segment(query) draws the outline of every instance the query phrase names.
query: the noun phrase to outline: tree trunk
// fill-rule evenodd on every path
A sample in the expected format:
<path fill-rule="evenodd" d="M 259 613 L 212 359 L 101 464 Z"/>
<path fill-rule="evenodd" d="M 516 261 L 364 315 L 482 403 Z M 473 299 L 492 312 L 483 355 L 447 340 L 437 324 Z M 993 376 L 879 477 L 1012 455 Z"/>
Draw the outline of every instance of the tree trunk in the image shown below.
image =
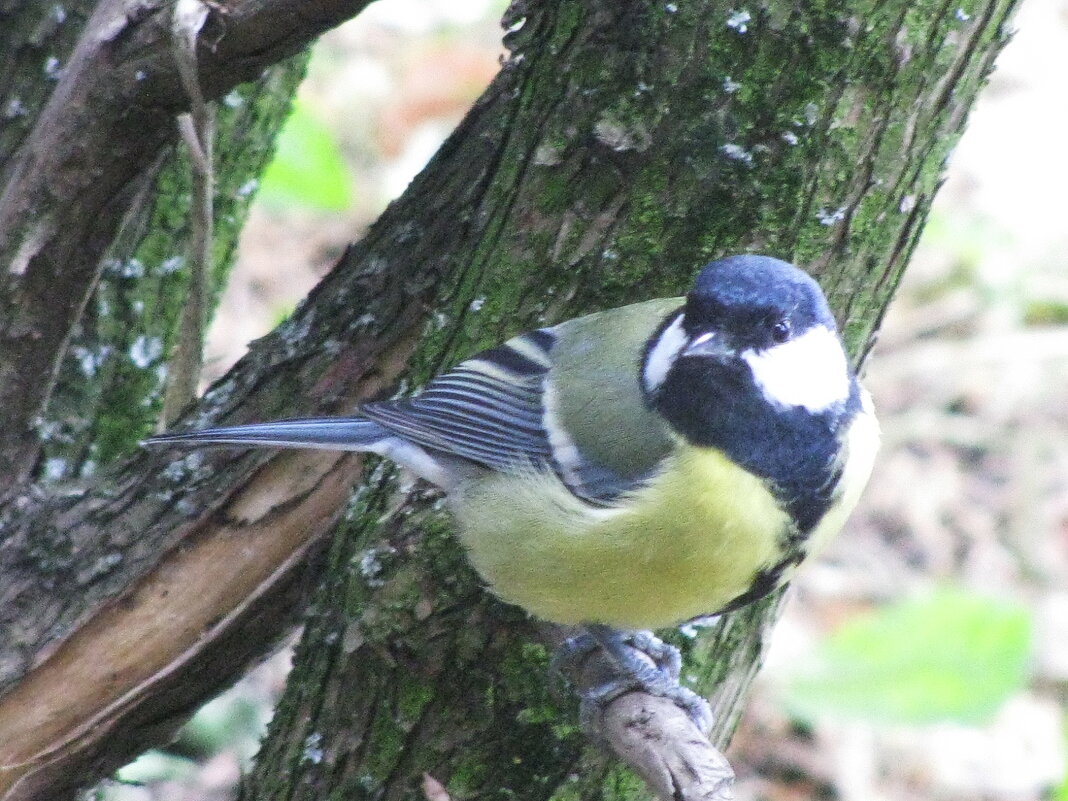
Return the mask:
<path fill-rule="evenodd" d="M 854 356 L 863 357 L 920 231 L 945 161 L 1004 35 L 1009 3 L 974 4 L 964 8 L 906 2 L 846 3 L 818 10 L 784 5 L 749 10 L 725 3 L 648 5 L 559 2 L 513 8 L 510 25 L 525 17 L 504 73 L 399 207 L 414 210 L 437 196 L 431 187 L 438 177 L 465 166 L 489 194 L 473 198 L 467 218 L 482 225 L 438 297 L 444 319 L 425 333 L 416 374 L 419 378 L 519 329 L 629 300 L 682 290 L 697 266 L 713 255 L 749 249 L 790 257 L 817 273 L 839 315 Z M 479 592 L 477 579 L 459 558 L 434 499 L 409 494 L 398 508 L 392 474 L 386 470 L 359 490 L 355 518 L 335 536 L 325 579 L 316 594 L 288 688 L 243 799 L 418 798 L 429 776 L 453 797 L 624 797 L 635 789 L 634 777 L 584 744 L 568 696 L 549 692 L 547 630 Z M 778 603 L 773 599 L 722 619 L 693 638 L 675 637 L 688 650 L 687 675 L 715 698 L 717 743 L 727 743 Z M 358 257 L 393 264 L 410 250 L 379 243 L 383 227 L 403 230 L 403 216 L 386 215 Z M 497 146 L 492 163 L 467 149 L 474 143 Z"/>
<path fill-rule="evenodd" d="M 191 425 L 343 411 L 402 382 L 411 387 L 471 352 L 516 332 L 594 309 L 682 291 L 700 264 L 723 253 L 754 250 L 793 259 L 820 277 L 858 361 L 866 353 L 925 219 L 945 160 L 1000 46 L 1013 0 L 975 0 L 960 7 L 902 0 L 751 7 L 720 2 L 658 3 L 547 0 L 514 4 L 506 18 L 511 59 L 433 161 L 292 316 L 207 393 L 188 421 Z M 212 453 L 139 455 L 73 493 L 17 483 L 0 515 L 0 798 L 51 798 L 119 764 L 237 673 L 279 634 L 354 480 L 366 477 L 328 551 L 294 673 L 244 798 L 405 797 L 423 793 L 424 773 L 457 798 L 479 793 L 541 798 L 562 791 L 586 797 L 631 793 L 634 776 L 584 747 L 567 695 L 549 690 L 546 646 L 560 634 L 485 596 L 452 539 L 437 496 L 421 486 L 404 493 L 387 466 L 363 471 L 359 457 L 314 453 Z M 697 686 L 715 691 L 716 741 L 727 742 L 776 607 L 774 598 L 681 639 Z M 77 251 L 79 264 L 96 264 L 120 229 L 114 212 L 39 249 L 21 191 L 32 184 L 24 143 L 3 176 L 8 187 L 0 204 L 0 255 L 28 275 L 47 267 L 64 279 L 65 296 L 85 290 L 85 270 L 55 256 Z M 200 77 L 215 96 L 226 89 L 226 56 L 292 50 L 254 47 L 241 14 L 271 4 L 237 3 Z M 20 424 L 0 446 L 14 477 L 30 475 L 41 444 L 26 432 L 27 403 L 3 409 Z M 149 131 L 119 130 L 139 157 L 119 186 L 145 179 L 163 124 Z M 5 303 L 32 321 L 44 303 L 9 271 Z M 26 369 L 24 342 L 0 336 L 0 379 Z M 68 331 L 29 348 L 62 356 Z M 49 386 L 31 385 L 31 405 L 49 399 Z M 49 206 L 49 226 L 72 209 Z"/>
<path fill-rule="evenodd" d="M 0 195 L 0 323 L 0 494 L 8 494 L 38 470 L 46 431 L 40 431 L 60 364 L 101 276 L 107 251 L 114 247 L 124 225 L 144 214 L 158 164 L 176 140 L 175 116 L 190 107 L 173 61 L 175 47 L 171 33 L 174 4 L 161 0 L 79 0 L 69 10 L 62 4 L 3 4 L 0 10 L 8 48 L 0 52 L 4 75 L 13 77 L 0 85 L 7 94 L 0 117 L 0 177 L 4 182 Z M 197 54 L 201 87 L 208 98 L 220 97 L 242 81 L 255 79 L 266 67 L 300 50 L 311 38 L 362 8 L 369 0 L 321 0 L 310 4 L 289 0 L 245 0 L 216 8 L 202 31 Z M 256 163 L 232 141 L 222 162 L 255 176 Z M 136 243 L 147 233 L 131 233 Z M 180 198 L 179 186 L 166 188 Z"/>

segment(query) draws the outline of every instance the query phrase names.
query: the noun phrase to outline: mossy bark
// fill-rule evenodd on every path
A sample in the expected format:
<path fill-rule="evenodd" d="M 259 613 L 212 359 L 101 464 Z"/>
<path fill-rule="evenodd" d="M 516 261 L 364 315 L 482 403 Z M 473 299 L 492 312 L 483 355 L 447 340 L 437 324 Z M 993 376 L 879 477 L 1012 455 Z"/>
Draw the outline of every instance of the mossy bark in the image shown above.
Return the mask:
<path fill-rule="evenodd" d="M 45 432 L 40 477 L 48 481 L 88 478 L 100 467 L 130 453 L 158 424 L 167 359 L 171 353 L 188 281 L 187 257 L 190 238 L 190 166 L 184 145 L 168 149 L 155 173 L 151 191 L 142 194 L 104 258 L 100 278 L 60 365 L 58 379 L 46 409 L 42 427 Z M 289 113 L 292 96 L 305 73 L 306 53 L 264 71 L 258 80 L 234 88 L 219 105 L 217 133 L 219 167 L 215 177 L 215 233 L 210 287 L 213 304 L 226 281 L 235 254 L 238 238 L 260 176 L 273 150 L 274 137 Z"/>
<path fill-rule="evenodd" d="M 124 217 L 125 221 L 102 258 L 93 293 L 61 357 L 56 383 L 37 426 L 44 444 L 36 466 L 36 477 L 48 481 L 86 478 L 98 468 L 131 451 L 154 426 L 158 417 L 162 381 L 188 279 L 184 266 L 189 238 L 190 167 L 183 147 L 170 146 L 160 154 Z M 24 143 L 57 84 L 97 2 L 84 0 L 71 3 L 29 3 L 0 9 L 0 163 L 0 178 L 9 177 L 14 155 Z M 257 79 L 232 90 L 220 107 L 218 140 L 221 148 L 217 179 L 214 295 L 224 285 L 247 210 L 254 196 L 255 179 L 263 171 L 272 150 L 274 135 L 287 115 L 293 94 L 304 74 L 306 53 L 264 71 Z"/>
<path fill-rule="evenodd" d="M 132 563 L 138 528 L 129 529 L 123 544 L 104 534 L 82 551 L 69 520 L 40 541 L 20 541 L 18 525 L 10 525 L 15 507 L 56 494 L 70 498 L 83 491 L 98 470 L 137 449 L 137 444 L 155 425 L 166 362 L 183 302 L 186 279 L 184 262 L 189 234 L 189 166 L 182 147 L 162 143 L 149 168 L 131 177 L 130 203 L 118 213 L 109 240 L 84 243 L 101 249 L 82 288 L 91 294 L 60 347 L 48 355 L 59 362 L 53 366 L 38 359 L 14 360 L 5 346 L 0 371 L 9 378 L 6 389 L 16 394 L 43 386 L 42 377 L 57 371 L 38 416 L 32 420 L 33 456 L 21 497 L 11 506 L 0 505 L 0 550 L 5 551 L 9 579 L 20 572 L 23 580 L 7 581 L 0 595 L 0 628 L 6 644 L 0 657 L 0 697 L 12 689 L 36 656 L 11 657 L 26 644 L 25 635 L 56 623 L 52 613 L 65 606 L 68 625 L 136 579 L 137 569 L 116 581 Z M 36 123 L 53 97 L 82 36 L 100 36 L 87 26 L 100 1 L 63 3 L 0 3 L 0 196 L 12 200 L 7 191 L 23 148 L 32 147 Z M 215 293 L 225 284 L 246 212 L 305 69 L 308 53 L 300 53 L 265 69 L 253 80 L 230 89 L 220 109 L 213 282 Z M 135 732 L 106 760 L 80 773 L 60 767 L 35 791 L 55 799 L 140 750 Z M 13 309 L 27 294 L 19 273 L 4 261 L 0 308 Z M 34 335 L 11 325 L 13 313 L 0 322 L 0 337 L 5 343 Z M 0 796 L 7 797 L 7 779 L 20 770 L 0 758 Z M 26 586 L 34 586 L 52 599 L 42 607 L 27 601 Z M 154 720 L 147 727 L 157 740 L 175 721 Z M 7 490 L 16 482 L 14 471 L 0 470 L 0 487 Z M 58 273 L 53 287 L 45 280 L 43 302 L 47 313 L 48 293 L 64 284 Z M 164 117 L 165 127 L 174 129 L 175 119 Z M 0 459 L 7 467 L 26 461 Z M 36 646 L 47 650 L 48 634 Z M 87 530 L 96 526 L 79 514 Z"/>
<path fill-rule="evenodd" d="M 189 424 L 347 411 L 360 399 L 415 385 L 466 355 L 520 330 L 591 310 L 683 290 L 700 263 L 720 254 L 752 249 L 791 259 L 813 271 L 827 290 L 856 358 L 865 354 L 922 226 L 948 153 L 1001 44 L 1014 0 L 975 0 L 951 5 L 900 0 L 754 5 L 548 0 L 514 4 L 507 20 L 512 58 L 431 164 L 292 316 L 205 395 Z M 421 487 L 403 494 L 389 468 L 362 470 L 359 458 L 327 454 L 213 453 L 136 456 L 67 493 L 23 485 L 0 510 L 0 798 L 55 798 L 162 736 L 174 720 L 235 675 L 283 629 L 330 523 L 342 513 L 348 483 L 367 476 L 330 546 L 294 673 L 245 798 L 415 797 L 427 773 L 455 796 L 620 797 L 644 792 L 635 777 L 582 744 L 567 695 L 548 688 L 546 644 L 557 635 L 484 595 L 452 538 L 438 497 Z M 776 606 L 773 598 L 686 638 L 688 680 L 715 692 L 718 742 L 728 737 Z M 228 53 L 249 53 L 235 69 L 250 69 L 268 53 L 242 15 L 271 2 L 232 3 L 219 46 L 203 54 L 202 77 L 210 88 L 225 83 Z M 87 473 L 87 463 L 121 451 L 125 440 L 99 434 L 96 449 L 57 466 L 60 474 Z M 164 135 L 155 127 L 144 141 L 127 125 L 114 152 L 136 152 L 140 165 Z M 333 19 L 334 4 L 323 2 L 290 9 L 295 21 Z M 142 24 L 121 40 L 120 56 L 142 38 L 161 38 Z M 150 101 L 169 78 L 155 65 L 146 88 Z M 57 698 L 45 726 L 26 726 L 45 701 Z M 12 464 L 26 465 L 26 442 L 11 442 Z M 133 71 L 119 75 L 124 91 L 139 92 Z M 63 252 L 93 255 L 71 238 Z M 151 126 L 166 108 L 149 105 Z M 144 12 L 166 18 L 158 2 Z M 293 43 L 286 27 L 279 54 Z"/>
<path fill-rule="evenodd" d="M 1006 33 L 1012 2 L 929 3 L 893 2 L 612 4 L 565 0 L 514 5 L 506 24 L 524 23 L 508 42 L 513 54 L 501 75 L 424 174 L 338 269 L 378 264 L 393 281 L 423 299 L 424 281 L 434 282 L 433 307 L 408 379 L 414 385 L 465 355 L 519 330 L 594 309 L 683 290 L 698 265 L 717 255 L 750 249 L 789 258 L 813 271 L 826 289 L 857 361 L 865 355 L 922 227 L 946 159 Z M 427 774 L 456 798 L 625 798 L 646 794 L 635 777 L 583 744 L 567 694 L 550 692 L 545 628 L 479 592 L 477 581 L 458 555 L 435 495 L 401 493 L 387 468 L 366 479 L 347 523 L 334 538 L 326 575 L 313 602 L 291 680 L 243 799 L 422 798 Z M 717 742 L 727 742 L 778 604 L 774 597 L 685 637 L 672 636 L 688 653 L 686 678 L 715 697 Z M 434 213 L 447 186 L 466 171 L 466 202 L 444 237 Z"/>
<path fill-rule="evenodd" d="M 107 257 L 132 221 L 134 233 L 150 211 L 154 181 L 167 152 L 177 140 L 175 116 L 189 109 L 189 99 L 174 64 L 173 19 L 176 5 L 168 0 L 95 0 L 70 3 L 0 3 L 0 195 L 0 497 L 9 497 L 39 476 L 44 440 L 55 432 L 44 423 L 62 359 L 83 319 Z M 239 0 L 224 6 L 209 3 L 196 48 L 197 73 L 204 96 L 217 100 L 243 81 L 261 81 L 263 70 L 297 53 L 317 34 L 357 12 L 367 0 L 319 0 L 312 4 L 289 0 Z M 91 326 L 81 326 L 90 346 L 83 362 L 93 368 L 100 334 Z M 58 457 L 53 465 L 58 475 L 71 474 L 71 461 L 84 459 L 76 450 Z M 151 344 L 167 327 L 145 321 L 135 310 L 129 322 L 148 327 Z M 111 255 L 125 258 L 136 245 L 137 233 Z M 84 445 L 90 437 L 67 431 L 60 438 L 80 440 L 59 445 Z M 229 142 L 231 156 L 241 151 L 244 143 Z M 236 121 L 248 115 L 248 109 L 232 113 Z M 77 419 L 81 410 L 63 409 Z"/>

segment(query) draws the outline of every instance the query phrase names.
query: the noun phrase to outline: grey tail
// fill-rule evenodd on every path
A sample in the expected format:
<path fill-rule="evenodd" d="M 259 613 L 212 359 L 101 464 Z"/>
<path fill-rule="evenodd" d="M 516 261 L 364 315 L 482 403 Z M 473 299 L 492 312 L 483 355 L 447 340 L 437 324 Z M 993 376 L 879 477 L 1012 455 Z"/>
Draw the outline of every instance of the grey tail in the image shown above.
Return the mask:
<path fill-rule="evenodd" d="M 204 429 L 188 432 L 160 434 L 144 441 L 144 446 L 218 446 L 296 448 L 349 451 L 368 451 L 390 435 L 387 430 L 375 422 L 358 418 L 312 418 Z"/>

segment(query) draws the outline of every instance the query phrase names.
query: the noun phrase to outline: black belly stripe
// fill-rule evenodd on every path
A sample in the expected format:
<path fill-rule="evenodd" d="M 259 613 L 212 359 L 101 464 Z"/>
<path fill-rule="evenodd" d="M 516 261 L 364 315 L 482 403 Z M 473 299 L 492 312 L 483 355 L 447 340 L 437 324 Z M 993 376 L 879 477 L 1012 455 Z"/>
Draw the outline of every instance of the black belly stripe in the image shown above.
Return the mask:
<path fill-rule="evenodd" d="M 764 597 L 782 585 L 785 573 L 802 562 L 806 555 L 804 550 L 799 548 L 771 567 L 757 572 L 748 590 L 732 600 L 719 611 L 723 613 L 733 611 L 750 604 Z"/>

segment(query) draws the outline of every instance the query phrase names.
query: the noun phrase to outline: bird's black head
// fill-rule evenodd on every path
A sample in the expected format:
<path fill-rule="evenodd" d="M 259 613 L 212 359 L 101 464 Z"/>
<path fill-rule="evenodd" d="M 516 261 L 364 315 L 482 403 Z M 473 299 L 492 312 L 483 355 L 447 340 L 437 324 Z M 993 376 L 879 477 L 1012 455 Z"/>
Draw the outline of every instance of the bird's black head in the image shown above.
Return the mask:
<path fill-rule="evenodd" d="M 699 383 L 717 385 L 717 394 L 728 388 L 736 395 L 740 388 L 760 401 L 779 408 L 802 407 L 815 413 L 845 400 L 849 393 L 851 376 L 828 303 L 817 283 L 803 271 L 784 261 L 764 256 L 740 255 L 713 261 L 700 272 L 682 310 L 666 319 L 647 347 L 642 367 L 643 387 L 655 408 L 666 395 L 681 391 L 692 395 L 693 387 L 677 385 L 705 376 Z"/>
<path fill-rule="evenodd" d="M 648 343 L 642 364 L 641 379 L 648 403 L 690 444 L 718 449 L 751 472 L 770 481 L 803 528 L 819 517 L 829 501 L 842 427 L 859 408 L 859 389 L 849 366 L 828 305 L 816 281 L 784 260 L 744 254 L 712 262 L 701 271 L 683 307 L 669 316 Z"/>
<path fill-rule="evenodd" d="M 740 255 L 713 261 L 699 273 L 685 305 L 684 329 L 692 339 L 706 333 L 720 338 L 725 346 L 740 352 L 747 350 L 763 351 L 803 335 L 818 326 L 834 332 L 835 322 L 819 285 L 807 274 L 790 263 L 766 256 Z"/>

